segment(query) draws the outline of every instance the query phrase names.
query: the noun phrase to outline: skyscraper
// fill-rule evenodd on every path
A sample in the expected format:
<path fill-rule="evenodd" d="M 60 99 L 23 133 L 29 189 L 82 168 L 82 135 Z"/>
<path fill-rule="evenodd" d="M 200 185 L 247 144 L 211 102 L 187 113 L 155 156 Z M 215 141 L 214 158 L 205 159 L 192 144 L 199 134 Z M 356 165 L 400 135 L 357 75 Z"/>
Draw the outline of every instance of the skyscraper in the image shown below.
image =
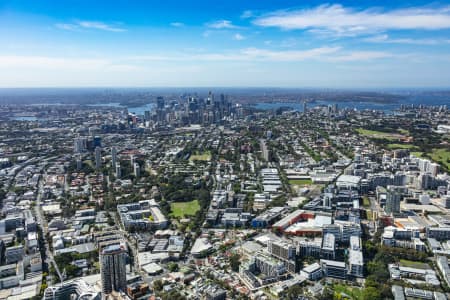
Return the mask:
<path fill-rule="evenodd" d="M 135 162 L 133 165 L 134 169 L 134 175 L 137 179 L 138 178 L 140 177 L 140 168 L 139 164 Z"/>
<path fill-rule="evenodd" d="M 101 137 L 98 136 L 94 136 L 93 139 L 93 147 L 102 147 L 101 142 Z"/>
<path fill-rule="evenodd" d="M 388 214 L 392 214 L 399 213 L 400 211 L 400 205 L 401 197 L 400 193 L 396 192 L 397 191 L 388 190 L 387 192 L 387 196 L 385 208 L 385 212 Z"/>
<path fill-rule="evenodd" d="M 160 110 L 164 109 L 165 103 L 164 98 L 162 96 L 158 96 L 157 99 L 157 109 L 161 109 Z"/>
<path fill-rule="evenodd" d="M 112 168 L 114 169 L 116 168 L 117 158 L 117 149 L 114 147 L 113 146 L 111 150 L 112 162 Z"/>
<path fill-rule="evenodd" d="M 164 123 L 165 119 L 165 101 L 163 97 L 159 96 L 158 98 L 157 96 L 157 105 L 156 109 L 157 121 L 162 124 Z"/>
<path fill-rule="evenodd" d="M 144 114 L 144 120 L 146 121 L 150 121 L 151 119 L 151 115 L 150 111 L 145 111 Z"/>
<path fill-rule="evenodd" d="M 102 162 L 101 159 L 101 149 L 100 147 L 96 147 L 95 150 L 95 163 L 96 169 L 100 169 L 101 167 Z"/>
<path fill-rule="evenodd" d="M 127 255 L 126 248 L 125 244 L 116 244 L 105 247 L 101 252 L 100 259 L 102 289 L 103 294 L 109 294 L 114 291 L 125 291 L 127 286 L 126 281 L 126 259 Z"/>
<path fill-rule="evenodd" d="M 82 160 L 81 155 L 77 155 L 76 160 L 76 162 L 77 170 L 81 170 L 82 168 Z"/>
<path fill-rule="evenodd" d="M 74 141 L 74 152 L 77 153 L 81 153 L 85 151 L 86 151 L 87 147 L 87 142 L 86 138 L 82 137 L 76 137 Z"/>
<path fill-rule="evenodd" d="M 115 172 L 116 174 L 116 178 L 119 179 L 120 179 L 121 175 L 121 168 L 120 164 L 116 164 Z"/>

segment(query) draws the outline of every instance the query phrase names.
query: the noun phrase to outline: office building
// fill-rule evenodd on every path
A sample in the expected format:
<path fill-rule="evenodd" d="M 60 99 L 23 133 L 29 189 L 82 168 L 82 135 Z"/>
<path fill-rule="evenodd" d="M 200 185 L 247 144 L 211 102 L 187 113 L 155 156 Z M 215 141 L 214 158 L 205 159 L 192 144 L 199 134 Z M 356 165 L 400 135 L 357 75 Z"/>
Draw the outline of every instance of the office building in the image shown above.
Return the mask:
<path fill-rule="evenodd" d="M 319 279 L 322 278 L 323 274 L 321 266 L 317 263 L 313 263 L 313 264 L 307 266 L 301 270 L 300 275 L 301 275 L 307 278 L 310 280 L 314 281 Z"/>
<path fill-rule="evenodd" d="M 450 227 L 428 227 L 427 226 L 426 231 L 427 238 L 433 238 L 437 240 L 449 240 L 450 238 Z"/>
<path fill-rule="evenodd" d="M 321 254 L 321 248 L 322 240 L 319 238 L 312 240 L 303 240 L 298 242 L 297 247 L 297 251 L 300 257 L 312 257 L 319 258 Z"/>
<path fill-rule="evenodd" d="M 15 263 L 23 259 L 25 253 L 24 251 L 24 247 L 21 245 L 17 245 L 19 246 L 15 246 L 7 247 L 5 251 L 5 260 L 6 264 L 10 264 Z"/>
<path fill-rule="evenodd" d="M 388 190 L 387 193 L 386 204 L 384 209 L 387 214 L 396 214 L 400 212 L 400 208 L 401 194 L 396 191 L 390 190 Z"/>
<path fill-rule="evenodd" d="M 350 275 L 357 277 L 363 277 L 363 255 L 362 251 L 350 249 L 348 263 L 349 263 L 348 270 Z"/>
<path fill-rule="evenodd" d="M 320 262 L 323 271 L 325 276 L 345 280 L 347 275 L 347 270 L 345 262 L 336 261 L 332 260 L 327 260 L 321 259 Z"/>
<path fill-rule="evenodd" d="M 324 234 L 322 242 L 321 255 L 323 258 L 330 259 L 335 259 L 335 235 L 331 233 L 327 233 L 325 234 Z"/>

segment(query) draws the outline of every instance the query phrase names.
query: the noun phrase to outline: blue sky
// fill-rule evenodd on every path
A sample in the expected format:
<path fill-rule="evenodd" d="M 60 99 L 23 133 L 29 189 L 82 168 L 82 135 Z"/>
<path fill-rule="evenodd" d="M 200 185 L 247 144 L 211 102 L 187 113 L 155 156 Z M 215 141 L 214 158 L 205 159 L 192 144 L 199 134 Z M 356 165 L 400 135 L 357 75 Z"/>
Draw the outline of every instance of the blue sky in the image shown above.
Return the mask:
<path fill-rule="evenodd" d="M 341 88 L 428 87 L 450 87 L 450 2 L 398 1 L 342 1 L 338 2 L 261 0 L 255 1 L 82 1 L 0 1 L 0 87 L 70 87 L 115 86 L 119 87 L 188 86 L 320 87 Z"/>

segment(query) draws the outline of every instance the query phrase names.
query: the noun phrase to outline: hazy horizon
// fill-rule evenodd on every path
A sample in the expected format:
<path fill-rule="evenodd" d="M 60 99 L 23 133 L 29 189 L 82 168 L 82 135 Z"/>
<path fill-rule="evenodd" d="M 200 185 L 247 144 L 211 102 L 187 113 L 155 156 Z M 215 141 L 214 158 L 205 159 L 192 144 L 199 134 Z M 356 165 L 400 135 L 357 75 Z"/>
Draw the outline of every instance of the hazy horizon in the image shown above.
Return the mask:
<path fill-rule="evenodd" d="M 237 88 L 250 87 L 369 89 L 414 88 L 450 88 L 450 10 L 447 2 L 416 0 L 400 3 L 389 1 L 340 1 L 336 2 L 312 1 L 302 4 L 292 0 L 282 2 L 271 0 L 254 2 L 230 1 L 212 4 L 208 1 L 121 2 L 97 1 L 55 2 L 46 0 L 42 1 L 4 1 L 0 5 L 0 87 L 7 88 L 49 87 L 53 88 L 84 87 L 171 87 L 233 87 Z"/>

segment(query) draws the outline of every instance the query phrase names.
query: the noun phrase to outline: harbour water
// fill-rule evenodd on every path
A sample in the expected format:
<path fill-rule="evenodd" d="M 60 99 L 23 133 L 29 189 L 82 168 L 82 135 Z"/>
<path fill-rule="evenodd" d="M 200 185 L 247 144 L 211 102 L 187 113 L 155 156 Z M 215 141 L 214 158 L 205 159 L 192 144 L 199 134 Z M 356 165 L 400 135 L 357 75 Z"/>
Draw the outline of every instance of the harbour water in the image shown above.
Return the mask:
<path fill-rule="evenodd" d="M 145 111 L 151 111 L 155 105 L 154 103 L 151 103 L 140 106 L 134 106 L 130 107 L 122 105 L 119 103 L 98 103 L 96 104 L 91 104 L 88 106 L 101 106 L 105 107 L 106 106 L 120 108 L 127 108 L 129 113 L 131 113 L 137 115 L 144 115 L 145 113 Z"/>

